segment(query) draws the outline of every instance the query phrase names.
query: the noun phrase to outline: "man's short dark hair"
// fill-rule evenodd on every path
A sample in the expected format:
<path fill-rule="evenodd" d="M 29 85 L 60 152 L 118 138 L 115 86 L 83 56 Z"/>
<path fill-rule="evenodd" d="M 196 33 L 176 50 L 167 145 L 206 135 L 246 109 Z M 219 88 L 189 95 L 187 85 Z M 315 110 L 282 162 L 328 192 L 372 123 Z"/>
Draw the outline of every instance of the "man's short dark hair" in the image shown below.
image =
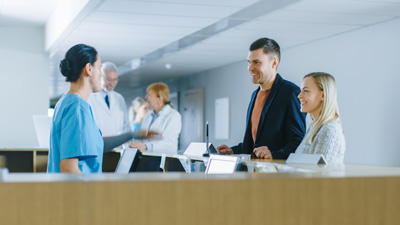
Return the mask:
<path fill-rule="evenodd" d="M 272 54 L 270 53 L 276 54 L 280 61 L 280 47 L 276 41 L 275 40 L 264 37 L 265 38 L 261 38 L 253 42 L 250 46 L 249 50 L 252 51 L 262 48 L 265 54 Z"/>

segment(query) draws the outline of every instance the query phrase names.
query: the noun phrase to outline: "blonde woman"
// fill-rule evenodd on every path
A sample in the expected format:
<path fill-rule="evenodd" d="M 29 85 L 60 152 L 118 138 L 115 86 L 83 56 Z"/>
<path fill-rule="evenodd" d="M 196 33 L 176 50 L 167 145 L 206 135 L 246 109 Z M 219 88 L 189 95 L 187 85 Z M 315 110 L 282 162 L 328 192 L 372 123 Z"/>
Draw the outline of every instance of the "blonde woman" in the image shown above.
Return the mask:
<path fill-rule="evenodd" d="M 133 141 L 129 144 L 131 148 L 135 148 L 141 151 L 159 152 L 168 153 L 177 153 L 178 147 L 178 139 L 182 128 L 181 119 L 181 115 L 173 107 L 169 98 L 169 89 L 167 85 L 163 83 L 154 83 L 149 85 L 147 89 L 146 101 L 152 109 L 144 117 L 141 128 L 146 130 L 149 129 L 156 131 L 162 134 L 162 138 L 160 140 L 144 141 L 143 142 L 137 141 Z"/>
<path fill-rule="evenodd" d="M 309 113 L 313 121 L 310 125 L 304 138 L 295 153 L 323 154 L 328 162 L 335 163 L 343 163 L 345 148 L 345 140 L 340 120 L 337 99 L 337 93 L 334 76 L 321 72 L 307 74 L 303 79 L 302 90 L 298 97 L 301 103 L 301 111 L 304 112 Z"/>
<path fill-rule="evenodd" d="M 149 110 L 149 106 L 147 102 L 142 98 L 140 97 L 136 97 L 132 102 L 132 104 L 130 108 L 129 109 L 129 119 L 132 131 L 136 131 L 141 129 L 141 125 L 144 117 L 145 115 Z"/>

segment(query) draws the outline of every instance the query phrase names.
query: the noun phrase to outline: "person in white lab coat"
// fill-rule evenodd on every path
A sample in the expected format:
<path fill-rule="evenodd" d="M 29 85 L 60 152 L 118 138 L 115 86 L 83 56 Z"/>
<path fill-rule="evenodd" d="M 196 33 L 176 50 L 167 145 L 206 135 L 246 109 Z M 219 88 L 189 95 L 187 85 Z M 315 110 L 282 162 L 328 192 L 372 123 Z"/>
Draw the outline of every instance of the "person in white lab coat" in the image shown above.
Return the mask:
<path fill-rule="evenodd" d="M 129 122 L 128 117 L 127 109 L 125 101 L 122 95 L 114 91 L 114 89 L 118 82 L 118 71 L 116 65 L 110 62 L 106 62 L 102 64 L 103 83 L 101 92 L 96 93 L 92 93 L 89 97 L 88 102 L 91 106 L 93 110 L 93 114 L 98 127 L 101 131 L 103 137 L 113 136 L 121 134 L 126 132 L 130 132 L 131 130 Z"/>
<path fill-rule="evenodd" d="M 178 149 L 178 139 L 182 128 L 181 115 L 173 107 L 169 98 L 169 89 L 167 85 L 163 83 L 154 83 L 148 86 L 147 91 L 146 100 L 152 109 L 144 117 L 141 129 L 150 129 L 162 134 L 162 138 L 158 140 L 131 141 L 130 146 L 131 148 L 135 148 L 141 151 L 159 152 L 166 153 L 177 153 Z"/>

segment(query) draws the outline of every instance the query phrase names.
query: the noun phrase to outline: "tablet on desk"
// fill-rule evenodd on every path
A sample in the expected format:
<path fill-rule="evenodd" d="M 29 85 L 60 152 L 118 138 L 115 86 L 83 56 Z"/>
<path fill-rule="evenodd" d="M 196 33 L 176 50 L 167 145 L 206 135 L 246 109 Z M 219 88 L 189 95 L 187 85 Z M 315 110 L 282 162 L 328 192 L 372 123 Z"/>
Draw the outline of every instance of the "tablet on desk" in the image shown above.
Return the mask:
<path fill-rule="evenodd" d="M 209 147 L 210 154 L 219 154 L 215 147 L 214 148 L 213 144 L 210 144 Z"/>

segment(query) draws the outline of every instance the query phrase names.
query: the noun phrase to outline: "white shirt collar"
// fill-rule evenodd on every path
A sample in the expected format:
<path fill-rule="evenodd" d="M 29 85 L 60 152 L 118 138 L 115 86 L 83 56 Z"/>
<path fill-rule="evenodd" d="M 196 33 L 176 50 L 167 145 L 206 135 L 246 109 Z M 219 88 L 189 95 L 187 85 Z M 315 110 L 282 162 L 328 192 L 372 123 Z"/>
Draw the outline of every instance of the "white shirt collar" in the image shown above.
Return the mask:
<path fill-rule="evenodd" d="M 169 106 L 168 104 L 164 106 L 158 113 L 157 115 L 154 110 L 155 109 L 151 110 L 153 111 L 151 112 L 153 117 L 156 116 L 158 116 L 164 114 L 170 110 L 171 109 L 170 104 Z"/>
<path fill-rule="evenodd" d="M 104 99 L 106 95 L 111 95 L 109 94 L 113 92 L 113 90 L 108 92 L 108 91 L 104 89 L 103 88 L 100 92 L 101 95 Z"/>

